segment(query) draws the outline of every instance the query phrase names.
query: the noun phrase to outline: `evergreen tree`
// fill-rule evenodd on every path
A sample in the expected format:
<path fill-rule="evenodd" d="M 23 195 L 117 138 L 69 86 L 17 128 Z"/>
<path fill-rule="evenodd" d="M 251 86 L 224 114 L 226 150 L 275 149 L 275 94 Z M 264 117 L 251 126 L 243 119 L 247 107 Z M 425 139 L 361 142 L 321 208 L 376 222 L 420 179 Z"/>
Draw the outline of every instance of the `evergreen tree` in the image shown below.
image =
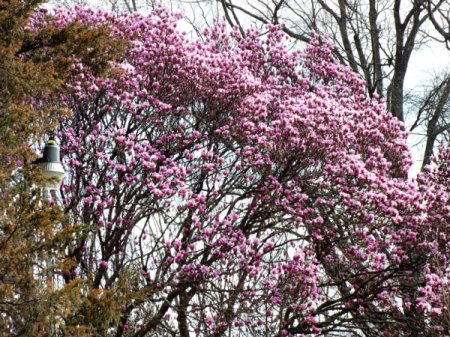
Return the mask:
<path fill-rule="evenodd" d="M 55 310 L 55 299 L 60 295 L 52 283 L 51 270 L 55 268 L 49 261 L 56 261 L 53 257 L 63 254 L 62 244 L 67 233 L 73 231 L 73 227 L 61 227 L 63 216 L 58 206 L 41 199 L 39 190 L 32 186 L 40 180 L 38 168 L 32 164 L 36 156 L 35 151 L 29 144 L 39 144 L 56 128 L 58 118 L 70 112 L 47 103 L 68 76 L 75 61 L 88 67 L 100 77 L 108 72 L 108 61 L 115 59 L 120 53 L 122 42 L 117 39 L 111 40 L 108 27 L 91 27 L 74 21 L 66 25 L 57 25 L 40 6 L 43 1 L 0 0 L 0 219 L 0 336 L 48 336 L 59 322 L 51 322 L 50 313 Z"/>

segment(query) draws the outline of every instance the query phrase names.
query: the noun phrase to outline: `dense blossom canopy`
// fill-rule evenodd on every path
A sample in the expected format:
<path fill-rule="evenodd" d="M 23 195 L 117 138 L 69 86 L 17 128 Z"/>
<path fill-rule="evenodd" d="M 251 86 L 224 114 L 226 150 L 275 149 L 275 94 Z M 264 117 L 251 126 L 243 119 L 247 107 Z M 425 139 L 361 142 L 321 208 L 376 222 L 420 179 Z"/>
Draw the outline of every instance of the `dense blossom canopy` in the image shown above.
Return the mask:
<path fill-rule="evenodd" d="M 366 98 L 363 81 L 332 58 L 332 47 L 318 38 L 303 51 L 288 51 L 283 42 L 284 37 L 274 25 L 265 37 L 251 29 L 244 39 L 220 26 L 206 30 L 203 39 L 193 42 L 176 30 L 177 16 L 159 8 L 147 16 L 138 14 L 114 15 L 78 7 L 74 10 L 58 10 L 54 16 L 62 24 L 74 21 L 96 26 L 108 25 L 116 36 L 129 41 L 126 57 L 115 65 L 110 78 L 98 78 L 80 64 L 74 66 L 59 103 L 72 110 L 72 117 L 62 117 L 59 134 L 68 175 L 62 189 L 63 205 L 72 222 L 87 226 L 69 243 L 67 257 L 73 261 L 63 275 L 66 283 L 74 287 L 83 279 L 119 312 L 105 325 L 88 323 L 87 315 L 76 314 L 73 319 L 102 335 L 129 336 L 345 336 L 419 336 L 444 336 L 448 330 L 449 253 L 448 236 L 449 213 L 448 152 L 443 151 L 443 163 L 411 182 L 406 178 L 410 159 L 402 125 L 387 112 L 382 103 Z"/>

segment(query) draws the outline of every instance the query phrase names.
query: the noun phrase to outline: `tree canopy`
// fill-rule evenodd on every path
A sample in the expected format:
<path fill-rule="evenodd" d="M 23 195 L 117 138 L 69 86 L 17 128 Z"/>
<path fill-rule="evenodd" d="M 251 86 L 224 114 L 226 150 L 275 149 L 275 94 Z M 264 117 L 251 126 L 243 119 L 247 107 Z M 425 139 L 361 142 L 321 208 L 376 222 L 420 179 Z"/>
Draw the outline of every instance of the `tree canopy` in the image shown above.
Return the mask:
<path fill-rule="evenodd" d="M 431 169 L 419 177 L 418 183 L 407 180 L 410 157 L 401 123 L 385 110 L 383 102 L 367 98 L 365 84 L 356 74 L 333 58 L 332 46 L 316 37 L 304 51 L 288 51 L 278 27 L 272 25 L 263 37 L 258 30 L 250 30 L 243 36 L 220 25 L 206 30 L 203 40 L 189 40 L 175 28 L 177 17 L 159 7 L 148 16 L 135 13 L 118 16 L 79 7 L 74 10 L 59 10 L 54 17 L 60 24 L 75 21 L 96 27 L 106 24 L 116 36 L 129 41 L 125 57 L 115 64 L 108 78 L 99 77 L 80 64 L 75 63 L 55 105 L 73 111 L 71 116 L 60 118 L 58 133 L 69 174 L 62 188 L 63 206 L 69 222 L 85 226 L 68 240 L 64 260 L 72 261 L 60 274 L 66 286 L 85 295 L 86 300 L 74 304 L 62 330 L 73 331 L 82 326 L 93 335 L 136 336 L 225 336 L 245 335 L 260 336 L 341 336 L 346 334 L 361 336 L 446 336 L 448 329 L 448 258 L 446 208 L 435 205 L 448 202 L 448 195 L 439 178 L 443 171 Z"/>
<path fill-rule="evenodd" d="M 266 35 L 253 28 L 243 34 L 219 24 L 206 30 L 202 40 L 191 40 L 176 29 L 177 16 L 158 6 L 151 14 L 115 14 L 78 7 L 55 10 L 51 16 L 37 11 L 27 26 L 33 36 L 46 28 L 83 27 L 93 33 L 101 31 L 108 37 L 97 51 L 80 37 L 81 44 L 67 54 L 57 52 L 48 62 L 64 61 L 62 79 L 51 93 L 39 94 L 36 104 L 67 113 L 52 115 L 68 173 L 61 189 L 62 215 L 47 202 L 31 198 L 25 199 L 24 207 L 33 201 L 37 209 L 27 209 L 27 217 L 11 218 L 20 209 L 14 193 L 4 204 L 11 212 L 2 220 L 2 249 L 22 247 L 27 251 L 16 257 L 28 279 L 35 292 L 23 298 L 23 289 L 3 282 L 14 273 L 2 271 L 2 289 L 0 322 L 6 335 L 43 334 L 58 336 L 394 336 L 448 336 L 449 326 L 449 213 L 448 166 L 450 151 L 443 147 L 438 158 L 413 182 L 406 178 L 411 161 L 402 124 L 386 109 L 383 101 L 367 97 L 365 82 L 333 56 L 333 46 L 317 35 L 304 50 L 289 51 L 279 26 L 268 26 Z M 30 236 L 17 235 L 19 246 L 8 241 L 8 225 L 26 229 Z M 36 231 L 35 219 L 46 224 L 41 234 Z M 26 63 L 35 59 L 19 55 L 16 61 Z M 21 312 L 17 302 L 29 304 Z M 120 54 L 111 51 L 122 45 Z M 103 58 L 103 53 L 120 57 Z"/>

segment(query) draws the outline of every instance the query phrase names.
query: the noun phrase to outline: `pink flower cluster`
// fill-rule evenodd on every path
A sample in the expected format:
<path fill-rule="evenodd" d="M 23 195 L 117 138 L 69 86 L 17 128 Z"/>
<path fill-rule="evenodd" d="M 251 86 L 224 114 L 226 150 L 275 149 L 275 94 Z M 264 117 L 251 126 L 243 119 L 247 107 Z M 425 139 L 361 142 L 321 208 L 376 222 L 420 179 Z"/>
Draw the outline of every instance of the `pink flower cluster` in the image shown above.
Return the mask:
<path fill-rule="evenodd" d="M 94 227 L 81 261 L 79 277 L 92 277 L 95 285 L 113 287 L 123 271 L 136 270 L 136 277 L 129 282 L 138 290 L 152 285 L 157 291 L 140 303 L 124 303 L 134 313 L 123 316 L 128 332 L 162 334 L 172 329 L 185 329 L 198 335 L 311 336 L 370 329 L 383 336 L 397 336 L 406 329 L 411 317 L 423 316 L 422 323 L 448 312 L 449 268 L 449 185 L 447 165 L 450 160 L 450 151 L 444 149 L 438 165 L 420 176 L 416 184 L 405 178 L 411 161 L 401 124 L 386 111 L 381 102 L 367 100 L 362 79 L 332 59 L 332 46 L 316 39 L 303 51 L 288 51 L 283 42 L 285 38 L 274 25 L 263 38 L 258 30 L 250 30 L 244 39 L 220 25 L 207 30 L 202 40 L 191 41 L 175 29 L 177 17 L 160 7 L 147 16 L 132 14 L 114 15 L 78 7 L 72 10 L 57 10 L 53 16 L 62 25 L 75 20 L 90 25 L 108 25 L 114 35 L 129 41 L 125 58 L 113 68 L 108 78 L 96 77 L 80 63 L 73 67 L 71 78 L 61 93 L 61 103 L 73 111 L 72 117 L 62 118 L 59 132 L 65 163 L 70 173 L 63 186 L 65 207 L 75 221 Z M 90 270 L 93 261 L 102 261 Z"/>

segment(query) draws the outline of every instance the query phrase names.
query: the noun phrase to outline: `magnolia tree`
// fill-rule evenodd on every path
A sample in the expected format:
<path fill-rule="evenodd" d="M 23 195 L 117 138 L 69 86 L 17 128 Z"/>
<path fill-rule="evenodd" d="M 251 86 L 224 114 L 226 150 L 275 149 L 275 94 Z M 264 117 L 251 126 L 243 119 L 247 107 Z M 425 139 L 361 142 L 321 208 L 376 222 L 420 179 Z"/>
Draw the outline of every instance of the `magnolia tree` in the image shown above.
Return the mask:
<path fill-rule="evenodd" d="M 160 8 L 147 16 L 135 14 L 117 16 L 78 7 L 74 10 L 56 10 L 55 17 L 62 25 L 72 21 L 94 26 L 109 26 L 115 36 L 128 42 L 125 58 L 111 65 L 114 69 L 109 79 L 96 77 L 80 65 L 72 66 L 70 78 L 58 103 L 72 110 L 72 117 L 62 117 L 58 134 L 68 174 L 61 190 L 68 223 L 79 225 L 53 272 L 63 280 L 64 296 L 82 295 L 54 319 L 55 330 L 62 335 L 90 334 L 100 336 L 446 336 L 449 330 L 449 253 L 448 236 L 450 216 L 447 162 L 450 158 L 446 149 L 436 165 L 420 176 L 417 183 L 407 180 L 410 158 L 401 124 L 386 111 L 382 102 L 366 99 L 364 83 L 351 71 L 332 59 L 332 46 L 317 38 L 303 51 L 288 51 L 283 43 L 284 36 L 273 26 L 265 37 L 248 30 L 245 39 L 221 26 L 206 30 L 203 40 L 192 41 L 176 30 L 177 17 Z"/>

